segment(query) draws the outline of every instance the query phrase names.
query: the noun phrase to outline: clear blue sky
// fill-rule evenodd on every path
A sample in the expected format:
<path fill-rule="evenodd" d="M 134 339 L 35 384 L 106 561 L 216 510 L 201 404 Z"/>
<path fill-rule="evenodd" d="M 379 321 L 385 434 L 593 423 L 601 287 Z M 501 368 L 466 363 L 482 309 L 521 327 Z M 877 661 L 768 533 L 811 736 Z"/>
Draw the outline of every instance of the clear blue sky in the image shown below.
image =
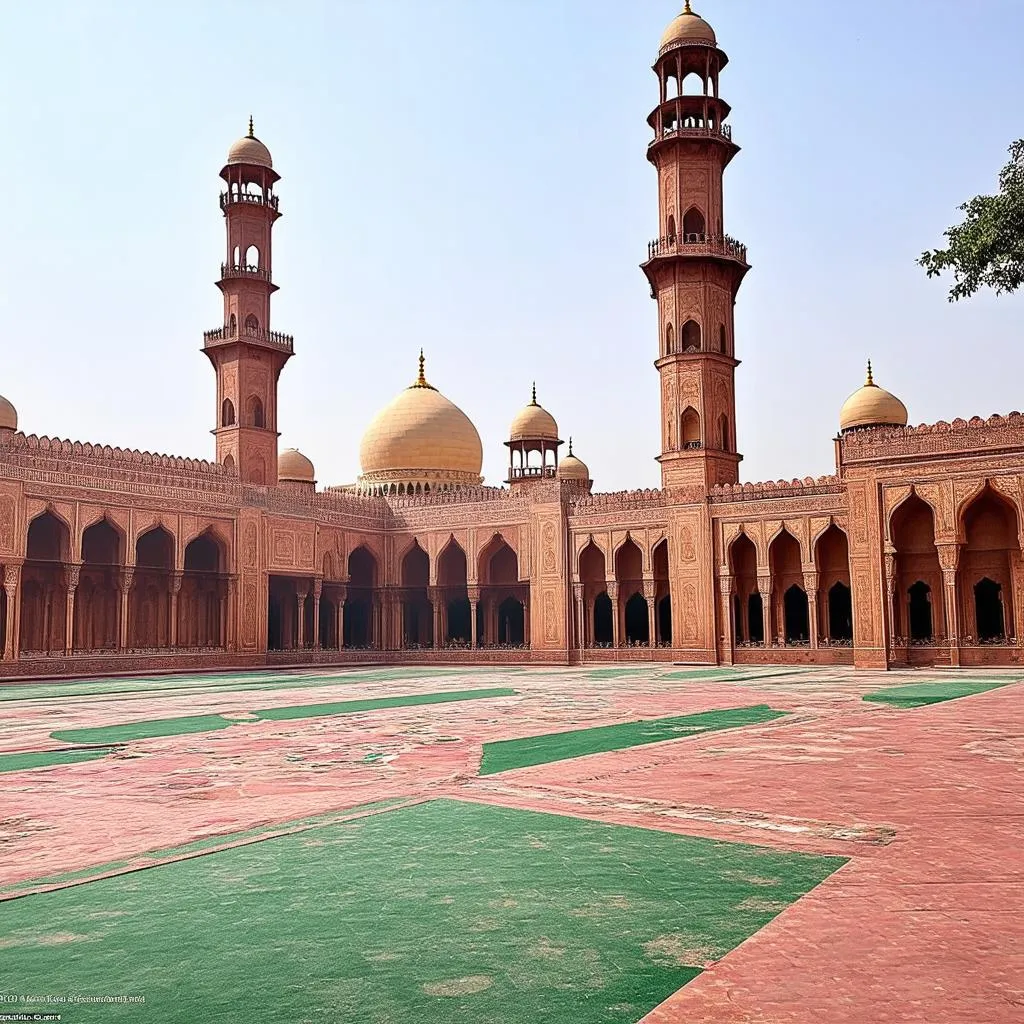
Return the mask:
<path fill-rule="evenodd" d="M 358 438 L 375 411 L 412 380 L 422 344 L 430 380 L 470 415 L 483 437 L 487 483 L 504 477 L 508 425 L 536 377 L 539 397 L 588 463 L 600 491 L 659 483 L 655 308 L 638 265 L 657 230 L 655 173 L 644 157 L 658 84 L 650 69 L 661 33 L 682 0 L 410 0 L 150 4 L 60 1 L 3 5 L 0 80 L 5 215 L 0 244 L 0 335 L 6 356 L 0 391 L 16 404 L 25 432 L 212 458 L 215 403 L 213 370 L 199 351 L 203 331 L 222 323 L 220 295 L 213 283 L 224 250 L 217 171 L 251 114 L 279 169 L 283 217 L 275 229 L 273 326 L 296 337 L 296 353 L 281 380 L 281 445 L 299 447 L 314 460 L 322 484 L 351 482 L 358 473 Z M 873 357 L 877 381 L 904 399 L 914 423 L 1022 408 L 1024 295 L 946 304 L 946 283 L 927 280 L 913 259 L 959 217 L 956 206 L 976 193 L 993 191 L 1011 140 L 1022 136 L 1024 5 L 1017 0 L 902 0 L 887 4 L 702 0 L 694 8 L 711 22 L 730 61 L 720 83 L 741 152 L 727 172 L 725 227 L 749 246 L 752 265 L 737 306 L 738 440 L 746 481 L 831 472 L 838 409 Z"/>

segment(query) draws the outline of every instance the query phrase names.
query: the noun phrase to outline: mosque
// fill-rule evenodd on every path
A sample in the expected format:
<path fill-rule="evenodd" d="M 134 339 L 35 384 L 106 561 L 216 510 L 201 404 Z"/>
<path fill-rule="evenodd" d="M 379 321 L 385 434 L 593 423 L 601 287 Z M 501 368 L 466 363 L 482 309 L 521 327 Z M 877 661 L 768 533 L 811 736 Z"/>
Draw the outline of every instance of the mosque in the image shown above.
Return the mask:
<path fill-rule="evenodd" d="M 736 443 L 734 303 L 748 266 L 746 247 L 725 231 L 722 177 L 737 152 L 719 79 L 728 61 L 710 25 L 687 4 L 662 35 L 653 67 L 658 89 L 646 154 L 658 177 L 658 229 L 641 266 L 658 309 L 657 367 L 661 413 L 660 490 L 596 493 L 588 468 L 536 397 L 513 417 L 506 441 L 509 474 L 502 487 L 483 485 L 482 442 L 471 420 L 431 381 L 421 353 L 417 374 L 370 423 L 360 445 L 361 474 L 355 484 L 318 488 L 313 464 L 297 450 L 278 451 L 278 379 L 295 350 L 292 336 L 271 328 L 272 232 L 280 212 L 272 154 L 252 131 L 230 147 L 221 175 L 226 248 L 217 284 L 223 297 L 223 323 L 202 337 L 215 377 L 215 461 L 166 456 L 20 433 L 15 408 L 0 398 L 0 674 L 9 677 L 307 664 L 671 662 L 693 664 L 1005 665 L 1021 661 L 1024 615 L 1021 521 L 1024 516 L 1024 418 L 1018 413 L 911 427 L 904 404 L 868 377 L 840 409 L 833 476 L 740 484 Z"/>

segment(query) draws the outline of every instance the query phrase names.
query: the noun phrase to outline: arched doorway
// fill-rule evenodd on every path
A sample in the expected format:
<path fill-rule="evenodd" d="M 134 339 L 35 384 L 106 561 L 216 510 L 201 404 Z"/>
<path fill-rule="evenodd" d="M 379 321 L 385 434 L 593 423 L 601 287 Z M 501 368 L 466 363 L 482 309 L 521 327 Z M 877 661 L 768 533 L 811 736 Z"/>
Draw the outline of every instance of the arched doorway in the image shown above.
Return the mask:
<path fill-rule="evenodd" d="M 809 612 L 808 598 L 804 589 L 796 584 L 792 584 L 786 591 L 783 598 L 784 608 L 785 640 L 787 644 L 803 644 L 808 642 L 810 637 Z"/>
<path fill-rule="evenodd" d="M 801 553 L 798 540 L 784 527 L 769 546 L 769 564 L 772 580 L 772 605 L 770 611 L 770 642 L 780 640 L 784 643 L 803 643 L 809 638 L 809 627 L 807 623 L 807 600 L 803 585 L 803 577 Z M 795 617 L 791 624 L 787 616 L 791 614 Z M 799 595 L 793 592 L 794 586 L 799 591 Z"/>
<path fill-rule="evenodd" d="M 123 564 L 123 550 L 122 535 L 107 519 L 102 519 L 86 529 L 82 536 L 81 569 L 79 586 L 75 598 L 73 648 L 82 651 L 113 651 L 119 647 L 120 575 Z"/>
<path fill-rule="evenodd" d="M 498 605 L 497 614 L 497 642 L 499 646 L 520 647 L 525 643 L 525 620 L 523 604 L 516 597 L 508 596 Z"/>
<path fill-rule="evenodd" d="M 827 623 L 829 641 L 842 644 L 852 642 L 853 636 L 852 614 L 853 616 L 851 589 L 844 582 L 836 582 L 829 589 L 827 594 L 828 610 Z"/>
<path fill-rule="evenodd" d="M 138 650 L 167 648 L 171 643 L 171 591 L 174 568 L 174 541 L 170 532 L 161 526 L 156 526 L 140 535 L 135 542 L 135 565 L 129 601 L 129 646 Z"/>
<path fill-rule="evenodd" d="M 980 643 L 996 643 L 1005 640 L 1005 620 L 1001 589 L 1001 585 L 986 577 L 976 583 L 974 587 L 974 599 L 977 636 Z"/>
<path fill-rule="evenodd" d="M 610 607 L 610 600 L 607 595 L 606 562 L 604 553 L 591 539 L 579 554 L 578 565 L 579 576 L 583 589 L 583 636 L 578 642 L 581 647 L 606 646 L 612 644 L 612 622 L 610 613 L 607 620 L 607 636 L 603 632 L 599 640 L 597 623 L 598 605 L 602 596 Z"/>
<path fill-rule="evenodd" d="M 628 623 L 626 619 L 627 607 L 634 596 L 638 596 L 643 603 L 645 617 L 647 605 L 643 597 L 643 560 L 641 548 L 628 536 L 615 553 L 614 565 L 618 591 L 618 606 L 616 610 L 619 626 L 619 644 L 623 645 L 638 642 L 641 632 L 636 622 Z M 644 631 L 645 643 L 649 641 L 649 630 L 646 626 Z M 637 604 L 633 604 L 633 615 L 637 614 Z"/>
<path fill-rule="evenodd" d="M 818 539 L 815 545 L 814 563 L 818 573 L 817 620 L 825 643 L 846 646 L 852 642 L 853 637 L 851 581 L 849 566 L 849 552 L 847 535 L 833 523 L 824 532 Z"/>
<path fill-rule="evenodd" d="M 614 609 L 610 598 L 606 591 L 602 591 L 594 600 L 593 611 L 593 639 L 592 646 L 597 647 L 612 647 L 614 638 L 613 627 Z"/>
<path fill-rule="evenodd" d="M 429 557 L 415 539 L 412 545 L 403 558 L 401 563 L 402 637 L 402 648 L 415 649 L 432 646 L 433 612 L 428 596 L 430 568 Z"/>
<path fill-rule="evenodd" d="M 225 622 L 226 586 L 222 576 L 224 561 L 219 543 L 208 530 L 192 540 L 184 550 L 184 569 L 178 607 L 178 641 L 180 646 L 208 649 L 224 646 Z"/>
<path fill-rule="evenodd" d="M 471 643 L 472 635 L 471 607 L 468 595 L 467 575 L 468 571 L 466 555 L 464 550 L 452 535 L 438 558 L 438 584 L 442 605 L 442 636 L 446 646 L 465 647 Z"/>
<path fill-rule="evenodd" d="M 362 649 L 380 646 L 376 626 L 377 589 L 378 572 L 376 559 L 367 547 L 359 545 L 350 553 L 348 560 L 349 580 L 344 615 L 344 635 L 343 640 L 345 648 Z"/>
<path fill-rule="evenodd" d="M 655 584 L 655 626 L 656 634 L 654 640 L 656 645 L 669 647 L 672 643 L 672 623 L 671 600 L 669 577 L 669 560 L 668 543 L 667 538 L 660 541 L 655 547 L 652 554 L 652 568 Z"/>
<path fill-rule="evenodd" d="M 70 558 L 70 531 L 67 524 L 51 511 L 40 513 L 29 525 L 25 560 L 22 571 L 19 649 L 25 653 L 64 653 L 67 635 L 66 631 L 68 580 L 68 562 Z"/>
<path fill-rule="evenodd" d="M 478 643 L 482 646 L 504 645 L 529 646 L 529 622 L 528 607 L 529 585 L 519 582 L 518 558 L 514 549 L 497 533 L 481 552 L 478 561 L 478 578 L 480 582 L 480 599 L 477 610 L 477 625 Z M 519 613 L 505 603 L 511 597 L 519 607 Z M 519 637 L 515 640 L 501 639 L 508 636 Z M 506 609 L 504 620 L 501 611 L 503 605 Z M 522 622 L 521 628 L 516 627 L 516 622 Z"/>
<path fill-rule="evenodd" d="M 763 621 L 757 582 L 757 559 L 755 546 L 746 534 L 740 532 L 730 546 L 728 555 L 733 591 L 733 629 L 734 643 L 739 647 L 763 642 Z M 756 619 L 752 615 L 751 596 L 757 596 Z"/>
<path fill-rule="evenodd" d="M 647 646 L 650 641 L 649 630 L 648 603 L 641 593 L 635 591 L 625 603 L 624 614 L 625 640 L 626 646 Z"/>
<path fill-rule="evenodd" d="M 892 634 L 897 645 L 913 641 L 919 645 L 932 643 L 936 636 L 945 636 L 945 617 L 941 599 L 936 601 L 934 595 L 942 595 L 942 576 L 934 541 L 934 519 L 931 507 L 915 494 L 911 494 L 894 512 L 891 519 L 891 536 L 895 551 L 895 594 Z"/>

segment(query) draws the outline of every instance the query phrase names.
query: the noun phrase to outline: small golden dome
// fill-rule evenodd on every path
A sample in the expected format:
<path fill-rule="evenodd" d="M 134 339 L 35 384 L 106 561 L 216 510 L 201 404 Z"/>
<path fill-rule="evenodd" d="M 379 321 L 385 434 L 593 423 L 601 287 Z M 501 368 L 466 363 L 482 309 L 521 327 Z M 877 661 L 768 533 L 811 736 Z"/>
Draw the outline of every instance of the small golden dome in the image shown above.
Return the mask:
<path fill-rule="evenodd" d="M 526 441 L 541 440 L 558 442 L 558 431 L 557 424 L 553 416 L 538 404 L 536 398 L 536 388 L 534 383 L 531 402 L 518 413 L 511 424 L 509 437 L 511 441 Z"/>
<path fill-rule="evenodd" d="M 230 148 L 228 153 L 227 164 L 245 164 L 273 168 L 272 159 L 269 149 L 258 139 L 253 135 L 253 122 L 250 116 L 248 135 L 235 142 Z"/>
<path fill-rule="evenodd" d="M 278 461 L 278 482 L 292 482 L 315 483 L 315 472 L 313 463 L 297 449 L 292 448 L 281 452 Z"/>
<path fill-rule="evenodd" d="M 904 404 L 895 396 L 873 383 L 871 365 L 868 361 L 866 384 L 853 393 L 844 403 L 840 412 L 840 430 L 845 431 L 864 427 L 885 426 L 906 426 L 908 421 L 908 413 Z"/>
<path fill-rule="evenodd" d="M 415 483 L 473 485 L 480 484 L 483 454 L 479 434 L 466 414 L 427 382 L 424 375 L 424 358 L 421 350 L 419 375 L 416 381 L 403 391 L 375 416 L 363 436 L 360 447 L 361 485 Z"/>
<path fill-rule="evenodd" d="M 671 46 L 688 44 L 694 42 L 701 42 L 717 45 L 716 37 L 713 29 L 705 20 L 691 10 L 690 1 L 686 0 L 684 11 L 671 22 L 664 32 L 660 43 L 659 52 Z"/>
<path fill-rule="evenodd" d="M 572 449 L 572 441 L 570 437 L 568 454 L 559 462 L 556 475 L 558 479 L 570 480 L 584 482 L 589 482 L 590 478 L 589 469 L 585 463 L 574 455 Z"/>
<path fill-rule="evenodd" d="M 0 430 L 9 430 L 16 431 L 18 427 L 17 411 L 11 402 L 0 395 Z"/>

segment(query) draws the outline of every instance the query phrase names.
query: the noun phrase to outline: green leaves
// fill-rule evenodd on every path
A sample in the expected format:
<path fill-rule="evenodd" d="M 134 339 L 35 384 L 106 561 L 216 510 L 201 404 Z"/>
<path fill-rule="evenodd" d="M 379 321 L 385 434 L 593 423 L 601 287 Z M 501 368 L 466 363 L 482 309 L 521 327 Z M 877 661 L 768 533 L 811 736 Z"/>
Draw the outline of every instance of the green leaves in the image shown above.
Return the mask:
<path fill-rule="evenodd" d="M 969 297 L 983 287 L 992 288 L 997 294 L 1012 293 L 1024 283 L 1024 138 L 1010 146 L 1011 159 L 999 174 L 999 192 L 993 196 L 976 196 L 959 208 L 966 214 L 962 223 L 943 232 L 948 242 L 947 248 L 924 252 L 917 261 L 931 278 L 947 271 L 953 271 L 954 283 L 949 293 L 949 302 Z"/>

